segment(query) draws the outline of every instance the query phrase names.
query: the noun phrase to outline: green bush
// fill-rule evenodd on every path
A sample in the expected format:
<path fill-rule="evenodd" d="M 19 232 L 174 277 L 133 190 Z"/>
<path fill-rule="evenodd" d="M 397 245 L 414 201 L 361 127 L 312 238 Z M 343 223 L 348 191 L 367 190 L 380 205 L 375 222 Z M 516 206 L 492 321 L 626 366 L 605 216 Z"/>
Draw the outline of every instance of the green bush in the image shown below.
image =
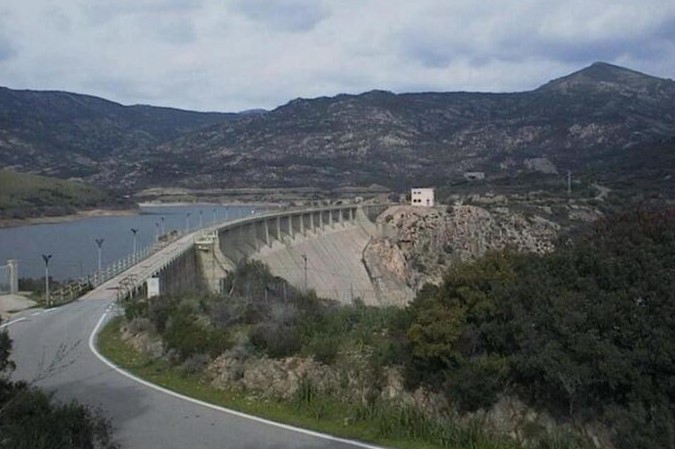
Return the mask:
<path fill-rule="evenodd" d="M 333 364 L 337 357 L 340 345 L 339 336 L 325 333 L 313 335 L 312 340 L 307 343 L 305 347 L 307 352 L 317 361 L 324 364 Z"/>
<path fill-rule="evenodd" d="M 0 416 L 0 447 L 16 449 L 90 449 L 99 448 L 112 449 L 118 446 L 111 440 L 111 430 L 108 421 L 99 414 L 84 406 L 76 403 L 60 404 L 54 401 L 50 395 L 40 390 L 28 387 L 24 384 L 13 384 L 8 388 L 6 384 L 2 390 L 0 403 L 3 407 Z"/>
<path fill-rule="evenodd" d="M 249 336 L 251 343 L 270 357 L 275 358 L 281 358 L 290 356 L 296 354 L 300 351 L 302 344 L 298 330 L 293 326 L 274 324 L 276 323 L 263 323 L 256 326 L 252 331 Z"/>
<path fill-rule="evenodd" d="M 555 252 L 543 256 L 502 253 L 489 254 L 479 260 L 452 268 L 441 286 L 424 288 L 407 310 L 410 316 L 404 344 L 407 382 L 412 386 L 423 385 L 443 393 L 463 411 L 489 406 L 500 393 L 517 394 L 534 406 L 583 422 L 594 420 L 610 423 L 615 433 L 615 444 L 620 448 L 651 447 L 674 447 L 675 435 L 675 392 L 672 374 L 675 370 L 675 327 L 675 211 L 644 208 L 601 220 L 575 234 L 567 241 L 563 240 Z"/>
<path fill-rule="evenodd" d="M 216 329 L 208 328 L 199 324 L 194 315 L 176 313 L 168 320 L 162 336 L 164 341 L 169 348 L 178 352 L 179 359 L 183 361 L 193 356 L 200 354 L 207 354 L 213 357 L 217 356 L 233 346 L 226 331 Z"/>

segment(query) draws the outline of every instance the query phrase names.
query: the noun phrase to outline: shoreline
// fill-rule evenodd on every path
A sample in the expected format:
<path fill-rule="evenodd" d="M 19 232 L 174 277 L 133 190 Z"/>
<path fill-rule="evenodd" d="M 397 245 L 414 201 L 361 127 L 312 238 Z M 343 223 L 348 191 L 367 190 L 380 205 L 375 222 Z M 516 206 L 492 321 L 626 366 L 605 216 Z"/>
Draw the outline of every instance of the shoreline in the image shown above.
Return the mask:
<path fill-rule="evenodd" d="M 219 206 L 246 206 L 269 207 L 281 207 L 278 203 L 260 202 L 242 202 L 220 203 L 199 202 L 195 203 L 191 202 L 169 202 L 165 203 L 143 202 L 138 204 L 138 208 L 130 209 L 92 209 L 80 211 L 74 214 L 63 215 L 59 216 L 33 217 L 22 219 L 11 218 L 7 219 L 0 219 L 0 229 L 47 224 L 56 224 L 70 222 L 86 218 L 101 217 L 124 216 L 131 216 L 143 214 L 142 207 L 197 207 L 202 206 L 206 207 Z"/>
<path fill-rule="evenodd" d="M 148 207 L 197 207 L 201 206 L 208 207 L 214 207 L 218 206 L 222 207 L 235 206 L 256 206 L 279 207 L 281 203 L 269 202 L 254 202 L 256 201 L 244 202 L 234 201 L 232 202 L 142 202 L 138 203 L 139 208 Z"/>
<path fill-rule="evenodd" d="M 40 217 L 34 217 L 22 219 L 0 219 L 0 229 L 27 226 L 46 224 L 53 224 L 64 223 L 86 218 L 113 216 L 130 216 L 137 215 L 141 213 L 140 209 L 122 209 L 118 210 L 110 209 L 92 209 L 85 210 L 72 214 L 58 216 Z"/>

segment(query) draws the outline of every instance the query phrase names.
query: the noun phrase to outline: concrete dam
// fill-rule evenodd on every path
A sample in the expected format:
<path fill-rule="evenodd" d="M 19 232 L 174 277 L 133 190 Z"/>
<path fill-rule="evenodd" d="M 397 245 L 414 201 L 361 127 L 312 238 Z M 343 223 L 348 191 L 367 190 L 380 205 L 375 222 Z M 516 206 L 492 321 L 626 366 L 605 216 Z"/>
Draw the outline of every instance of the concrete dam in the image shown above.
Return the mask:
<path fill-rule="evenodd" d="M 375 217 L 387 209 L 388 205 L 345 205 L 301 210 L 285 210 L 250 217 L 212 227 L 197 234 L 191 247 L 187 248 L 153 274 L 160 279 L 161 293 L 177 293 L 191 289 L 207 289 L 213 292 L 219 292 L 222 279 L 240 263 L 246 260 L 258 260 L 268 265 L 273 274 L 285 279 L 296 288 L 314 290 L 318 296 L 334 299 L 344 303 L 350 303 L 358 297 L 369 305 L 391 305 L 391 286 L 380 279 L 378 264 L 364 260 L 364 253 L 372 238 L 382 235 L 383 230 L 374 223 Z"/>

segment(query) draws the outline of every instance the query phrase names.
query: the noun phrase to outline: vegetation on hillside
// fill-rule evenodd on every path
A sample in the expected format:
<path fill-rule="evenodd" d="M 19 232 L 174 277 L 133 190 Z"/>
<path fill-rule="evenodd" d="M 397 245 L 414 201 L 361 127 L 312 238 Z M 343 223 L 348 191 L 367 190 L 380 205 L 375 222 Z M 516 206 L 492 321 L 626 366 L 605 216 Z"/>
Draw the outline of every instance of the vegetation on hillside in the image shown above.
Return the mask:
<path fill-rule="evenodd" d="M 10 359 L 12 342 L 4 329 L 0 334 L 0 448 L 15 449 L 114 449 L 118 447 L 112 439 L 111 425 L 100 413 L 74 401 L 66 404 L 55 401 L 51 395 L 23 381 L 14 382 L 9 380 L 9 374 L 14 368 L 14 364 Z"/>
<path fill-rule="evenodd" d="M 411 385 L 425 385 L 444 394 L 462 409 L 473 410 L 494 404 L 502 394 L 516 395 L 553 414 L 580 423 L 598 421 L 612 429 L 614 443 L 621 448 L 675 447 L 674 383 L 675 379 L 675 322 L 675 212 L 667 211 L 636 210 L 599 221 L 551 254 L 543 256 L 493 253 L 478 261 L 451 269 L 442 286 L 425 288 L 408 309 L 408 325 L 401 331 L 406 338 L 406 372 Z"/>
<path fill-rule="evenodd" d="M 0 219 L 19 219 L 43 216 L 58 216 L 72 214 L 80 210 L 98 208 L 125 208 L 132 207 L 130 202 L 107 191 L 81 183 L 40 176 L 24 174 L 0 168 Z"/>

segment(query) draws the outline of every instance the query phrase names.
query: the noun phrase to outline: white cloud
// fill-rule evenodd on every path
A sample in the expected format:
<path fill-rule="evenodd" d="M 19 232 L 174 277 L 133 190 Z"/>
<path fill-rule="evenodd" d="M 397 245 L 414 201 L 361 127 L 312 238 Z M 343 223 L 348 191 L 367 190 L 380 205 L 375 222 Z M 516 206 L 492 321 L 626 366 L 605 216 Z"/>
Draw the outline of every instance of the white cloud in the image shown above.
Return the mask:
<path fill-rule="evenodd" d="M 235 0 L 233 4 L 233 9 L 248 18 L 252 20 L 260 22 L 262 26 L 270 26 L 281 31 L 305 32 L 314 29 L 328 14 L 326 8 L 322 6 L 320 2 L 312 0 Z"/>
<path fill-rule="evenodd" d="M 0 29 L 0 85 L 18 88 L 61 89 L 98 95 L 125 103 L 147 103 L 203 110 L 235 110 L 259 107 L 274 107 L 298 96 L 309 97 L 385 89 L 399 92 L 415 90 L 462 90 L 503 91 L 529 89 L 598 60 L 620 64 L 660 76 L 672 77 L 675 55 L 675 4 L 667 0 L 573 0 L 555 3 L 532 0 L 502 0 L 498 3 L 463 0 L 270 0 L 77 0 L 55 3 L 50 0 L 4 0 L 0 16 L 5 18 Z"/>

